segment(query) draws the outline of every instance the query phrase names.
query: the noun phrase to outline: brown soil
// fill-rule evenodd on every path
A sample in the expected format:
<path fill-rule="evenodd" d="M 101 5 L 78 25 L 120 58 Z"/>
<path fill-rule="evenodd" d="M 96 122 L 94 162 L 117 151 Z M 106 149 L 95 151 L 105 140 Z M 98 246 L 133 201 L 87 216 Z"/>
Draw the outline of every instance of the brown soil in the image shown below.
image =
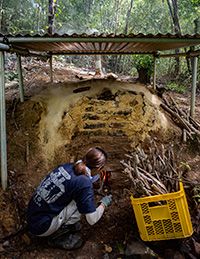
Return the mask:
<path fill-rule="evenodd" d="M 119 245 L 125 249 L 128 238 L 131 233 L 139 237 L 138 230 L 130 200 L 131 190 L 130 182 L 123 176 L 120 162 L 126 152 L 132 150 L 128 141 L 124 136 L 124 141 L 128 150 L 123 149 L 115 150 L 115 157 L 110 157 L 108 162 L 109 168 L 115 168 L 115 174 L 120 175 L 111 180 L 111 190 L 104 189 L 102 196 L 97 193 L 98 183 L 95 186 L 95 198 L 96 202 L 109 192 L 113 194 L 113 201 L 104 214 L 101 220 L 92 227 L 82 217 L 82 226 L 81 235 L 84 240 L 83 246 L 79 250 L 67 252 L 61 249 L 55 249 L 42 242 L 32 235 L 28 230 L 26 226 L 26 208 L 33 193 L 45 175 L 55 168 L 58 164 L 78 159 L 88 147 L 99 145 L 113 155 L 113 151 L 108 140 L 109 136 L 102 135 L 97 138 L 86 136 L 80 134 L 76 135 L 70 145 L 67 146 L 65 151 L 61 150 L 56 155 L 55 159 L 47 164 L 39 151 L 38 140 L 38 125 L 41 111 L 39 106 L 30 100 L 31 97 L 48 87 L 49 75 L 49 69 L 47 64 L 37 61 L 26 65 L 25 77 L 24 82 L 25 100 L 24 104 L 19 102 L 19 94 L 18 89 L 6 89 L 7 138 L 8 160 L 8 188 L 6 192 L 0 191 L 1 198 L 0 205 L 0 258 L 78 258 L 82 259 L 97 258 L 104 258 L 105 253 L 109 253 L 109 258 L 124 258 L 123 252 L 120 252 Z M 183 145 L 179 136 L 177 136 L 176 148 L 181 145 L 183 148 L 179 161 L 188 162 L 191 168 L 190 175 L 193 180 L 200 180 L 199 172 L 200 162 L 199 158 L 200 154 L 199 145 L 195 142 L 189 142 Z M 72 69 L 57 62 L 54 65 L 54 82 L 71 82 L 90 79 L 93 77 L 81 73 L 81 69 Z M 186 190 L 190 212 L 197 231 L 199 234 L 199 225 L 195 221 L 197 218 L 197 210 L 192 198 L 192 187 Z M 155 243 L 147 244 L 155 250 L 161 257 L 165 258 L 165 251 L 170 248 L 175 249 L 174 245 L 175 241 L 161 242 L 159 245 L 154 247 Z M 180 106 L 189 109 L 190 99 L 190 93 L 178 94 L 173 92 L 172 95 L 178 101 Z M 153 132 L 151 137 L 155 139 L 159 145 L 162 141 L 163 137 L 161 132 Z M 199 122 L 200 107 L 199 103 L 200 97 L 197 95 L 195 115 L 195 119 Z M 121 81 L 131 82 L 133 79 L 129 77 L 120 77 Z M 190 244 L 190 238 L 184 240 L 185 244 Z M 118 140 L 116 136 L 114 143 L 116 148 Z"/>

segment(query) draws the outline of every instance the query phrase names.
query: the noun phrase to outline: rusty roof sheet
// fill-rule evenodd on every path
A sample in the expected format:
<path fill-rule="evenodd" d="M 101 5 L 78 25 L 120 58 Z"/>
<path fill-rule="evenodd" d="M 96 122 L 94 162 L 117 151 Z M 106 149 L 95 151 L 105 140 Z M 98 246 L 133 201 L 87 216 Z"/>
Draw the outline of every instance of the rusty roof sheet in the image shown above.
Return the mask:
<path fill-rule="evenodd" d="M 189 35 L 171 34 L 155 34 L 157 35 L 149 34 L 145 35 L 140 33 L 136 35 L 132 34 L 126 35 L 122 34 L 118 35 L 112 34 L 105 34 L 103 33 L 99 35 L 93 34 L 89 35 L 84 33 L 80 35 L 76 34 L 69 35 L 67 34 L 60 35 L 56 34 L 52 35 L 48 34 L 42 35 L 32 35 L 28 34 L 24 35 L 20 34 L 16 35 L 0 35 L 0 43 L 8 44 L 13 49 L 27 50 L 33 52 L 42 52 L 55 54 L 121 54 L 144 53 L 152 53 L 160 51 L 170 50 L 174 49 L 187 47 L 196 45 L 200 44 L 200 34 Z"/>

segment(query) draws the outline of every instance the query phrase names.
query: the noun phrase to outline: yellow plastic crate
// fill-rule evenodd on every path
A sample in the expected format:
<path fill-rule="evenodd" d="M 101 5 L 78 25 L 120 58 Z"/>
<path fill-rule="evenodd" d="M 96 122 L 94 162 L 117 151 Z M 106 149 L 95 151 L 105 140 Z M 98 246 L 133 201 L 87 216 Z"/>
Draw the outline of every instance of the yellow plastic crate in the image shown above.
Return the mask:
<path fill-rule="evenodd" d="M 180 182 L 179 185 L 180 189 L 178 192 L 172 193 L 141 198 L 135 198 L 131 195 L 131 201 L 135 215 L 141 239 L 144 241 L 152 241 L 174 239 L 185 238 L 191 236 L 193 232 L 188 206 L 182 182 Z M 162 202 L 162 205 L 157 205 L 158 201 Z"/>

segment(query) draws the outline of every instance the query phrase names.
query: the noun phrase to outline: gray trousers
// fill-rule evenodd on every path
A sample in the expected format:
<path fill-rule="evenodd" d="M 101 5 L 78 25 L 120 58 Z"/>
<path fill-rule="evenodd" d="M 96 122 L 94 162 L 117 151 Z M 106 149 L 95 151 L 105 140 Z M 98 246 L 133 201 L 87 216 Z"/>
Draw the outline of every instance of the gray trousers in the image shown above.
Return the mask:
<path fill-rule="evenodd" d="M 75 224 L 76 222 L 80 221 L 81 215 L 78 211 L 76 204 L 77 203 L 73 200 L 72 199 L 71 203 L 66 206 L 58 215 L 53 218 L 50 226 L 48 230 L 44 233 L 38 236 L 42 237 L 51 235 L 52 234 L 59 229 L 60 226 L 65 223 L 67 225 Z"/>

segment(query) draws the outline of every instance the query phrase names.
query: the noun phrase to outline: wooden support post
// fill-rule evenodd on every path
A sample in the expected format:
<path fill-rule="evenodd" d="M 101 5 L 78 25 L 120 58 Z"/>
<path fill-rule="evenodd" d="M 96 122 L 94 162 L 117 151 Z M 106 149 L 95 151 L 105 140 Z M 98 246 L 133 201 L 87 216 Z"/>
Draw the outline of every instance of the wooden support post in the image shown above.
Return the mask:
<path fill-rule="evenodd" d="M 19 86 L 20 96 L 20 101 L 23 102 L 24 102 L 24 94 L 23 79 L 22 69 L 21 62 L 21 56 L 17 54 L 17 58 L 18 70 Z"/>
<path fill-rule="evenodd" d="M 192 64 L 192 87 L 191 96 L 190 111 L 190 115 L 193 119 L 194 115 L 195 103 L 196 91 L 196 87 L 197 71 L 197 59 L 199 58 L 195 57 L 194 57 L 192 61 L 193 61 Z"/>
<path fill-rule="evenodd" d="M 50 55 L 50 82 L 53 83 L 53 57 L 54 56 Z"/>
<path fill-rule="evenodd" d="M 153 89 L 156 89 L 156 58 L 157 57 L 153 56 Z"/>
<path fill-rule="evenodd" d="M 3 190 L 5 191 L 7 187 L 7 151 L 6 132 L 6 117 L 5 98 L 5 55 L 4 51 L 0 51 L 0 120 L 1 148 L 1 182 Z"/>

